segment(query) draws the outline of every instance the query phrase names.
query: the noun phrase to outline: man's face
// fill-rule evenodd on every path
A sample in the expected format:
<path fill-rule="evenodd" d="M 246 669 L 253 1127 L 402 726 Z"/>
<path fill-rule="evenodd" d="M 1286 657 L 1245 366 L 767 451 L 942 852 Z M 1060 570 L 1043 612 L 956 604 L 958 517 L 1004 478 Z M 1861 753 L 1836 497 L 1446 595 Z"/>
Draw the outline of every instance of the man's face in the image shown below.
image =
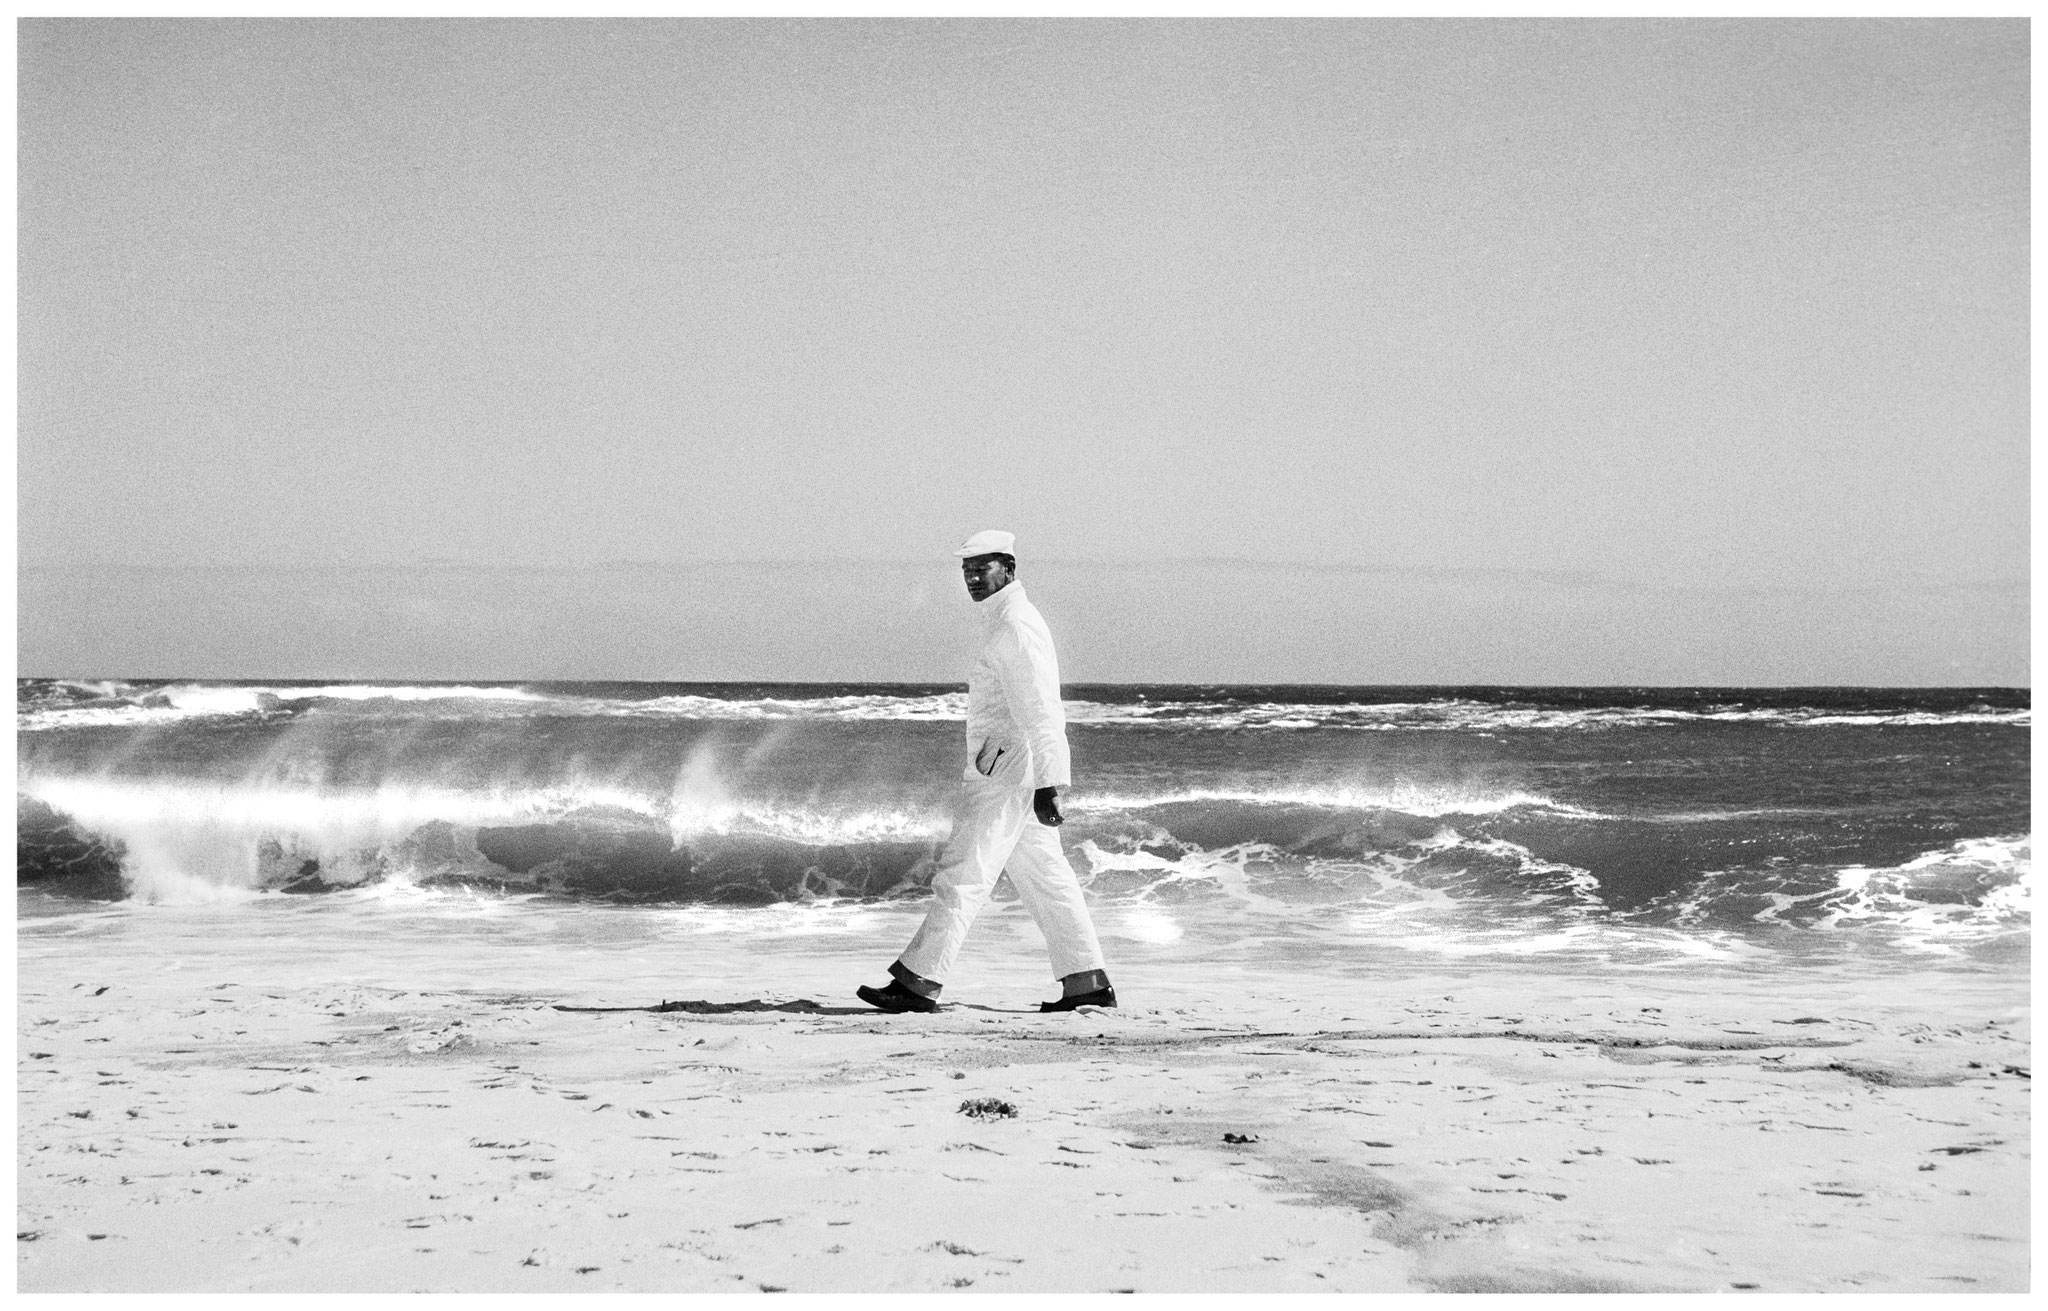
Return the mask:
<path fill-rule="evenodd" d="M 962 563 L 963 576 L 970 598 L 978 603 L 999 591 L 1012 580 L 1012 572 L 998 555 L 983 555 L 965 559 Z"/>

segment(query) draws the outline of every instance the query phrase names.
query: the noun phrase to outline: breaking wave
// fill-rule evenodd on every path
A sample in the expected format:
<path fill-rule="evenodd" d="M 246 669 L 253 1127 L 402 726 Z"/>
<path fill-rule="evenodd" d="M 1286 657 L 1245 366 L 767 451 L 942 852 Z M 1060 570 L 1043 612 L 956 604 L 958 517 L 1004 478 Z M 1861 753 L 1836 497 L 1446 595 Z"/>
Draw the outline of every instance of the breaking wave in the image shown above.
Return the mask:
<path fill-rule="evenodd" d="M 2026 752 L 2027 693 L 2006 691 L 1174 688 L 1108 689 L 1069 687 L 1077 773 L 1060 837 L 1095 901 L 1162 941 L 1197 930 L 1216 946 L 1327 935 L 1449 955 L 1570 951 L 1656 941 L 1668 960 L 1809 943 L 1882 944 L 1997 963 L 2021 959 L 2030 929 L 2032 883 Z M 914 903 L 930 885 L 957 789 L 964 696 L 948 687 L 29 680 L 18 686 L 17 877 L 33 905 L 120 901 L 136 906 L 314 897 L 334 908 L 395 897 L 517 907 L 606 902 L 794 915 L 829 907 Z"/>
<path fill-rule="evenodd" d="M 180 684 L 141 685 L 112 681 L 54 680 L 24 688 L 18 696 L 17 730 L 26 732 L 60 728 L 166 725 L 193 719 L 271 714 L 286 711 L 298 704 L 320 702 L 387 702 L 412 705 L 435 701 L 545 704 L 547 696 L 509 687 L 458 685 L 408 685 L 334 684 L 313 686 Z"/>
<path fill-rule="evenodd" d="M 1705 944 L 1760 930 L 1809 934 L 1876 933 L 1936 953 L 2030 927 L 2031 838 L 1971 839 L 1889 866 L 1766 866 L 1701 870 L 1674 893 L 1634 903 L 1603 875 L 1602 848 L 1578 845 L 1587 829 L 1617 822 L 1524 794 L 1397 804 L 1394 795 L 1210 793 L 1076 799 L 1062 837 L 1096 902 L 1309 927 L 1335 913 L 1350 927 L 1451 952 L 1583 945 L 1585 933 L 1630 925 Z M 306 789 L 43 780 L 17 800 L 20 880 L 73 896 L 171 905 L 298 895 L 381 896 L 418 891 L 734 907 L 919 897 L 928 886 L 950 821 L 943 807 L 818 808 L 729 799 L 684 786 L 667 799 L 592 788 L 492 795 L 394 786 L 355 794 Z"/>

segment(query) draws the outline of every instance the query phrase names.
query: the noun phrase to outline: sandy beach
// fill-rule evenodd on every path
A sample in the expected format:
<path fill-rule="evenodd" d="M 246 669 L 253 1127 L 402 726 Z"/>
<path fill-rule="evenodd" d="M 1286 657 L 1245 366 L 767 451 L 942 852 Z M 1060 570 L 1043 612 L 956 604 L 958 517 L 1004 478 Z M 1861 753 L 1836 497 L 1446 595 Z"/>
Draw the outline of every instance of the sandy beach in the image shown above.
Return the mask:
<path fill-rule="evenodd" d="M 2027 13 L 1925 16 L 827 13 L 740 10 L 682 14 L 32 14 L 17 21 L 16 1291 L 128 1295 L 544 1294 L 915 1295 L 2028 1294 L 2033 890 L 2033 30 Z M 937 1013 L 889 1016 L 855 1000 L 894 963 L 944 987 Z M 1103 967 L 1120 1005 L 1051 1015 L 1038 1006 Z"/>
<path fill-rule="evenodd" d="M 368 934 L 323 939 L 301 909 L 156 908 L 23 926 L 19 960 L 18 1288 L 23 1291 L 1834 1291 L 2025 1291 L 2028 1277 L 2028 1020 L 2023 983 L 1991 974 L 1815 972 L 1795 996 L 1786 978 L 1501 967 L 1336 977 L 1249 963 L 1200 963 L 1120 940 L 1123 1010 L 1040 1017 L 1030 930 L 1010 905 L 977 930 L 976 965 L 939 1016 L 882 1017 L 848 998 L 914 920 L 910 909 L 872 911 L 769 938 L 722 934 L 703 917 L 663 938 L 620 936 L 600 916 L 582 944 L 542 954 L 499 917 L 438 928 L 395 918 Z M 670 1002 L 671 1011 L 563 1011 Z"/>

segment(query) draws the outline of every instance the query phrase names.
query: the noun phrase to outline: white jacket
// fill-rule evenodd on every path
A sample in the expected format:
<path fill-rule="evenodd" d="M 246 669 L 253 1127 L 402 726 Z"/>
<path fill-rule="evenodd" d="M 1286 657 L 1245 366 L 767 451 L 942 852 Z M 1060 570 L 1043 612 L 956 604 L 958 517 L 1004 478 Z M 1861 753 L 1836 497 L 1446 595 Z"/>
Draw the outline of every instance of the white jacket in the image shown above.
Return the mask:
<path fill-rule="evenodd" d="M 1014 581 L 975 607 L 985 627 L 984 641 L 970 675 L 966 734 L 969 759 L 964 778 L 989 777 L 1035 788 L 1070 785 L 1070 761 L 1054 643 L 1043 617 L 1026 596 L 1021 582 Z"/>

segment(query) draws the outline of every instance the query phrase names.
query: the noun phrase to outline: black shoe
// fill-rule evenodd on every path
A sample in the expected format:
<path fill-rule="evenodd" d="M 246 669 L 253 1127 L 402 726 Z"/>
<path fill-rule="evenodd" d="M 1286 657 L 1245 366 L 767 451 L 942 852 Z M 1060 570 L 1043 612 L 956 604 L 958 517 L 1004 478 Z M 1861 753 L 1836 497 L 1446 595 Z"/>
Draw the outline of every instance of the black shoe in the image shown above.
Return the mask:
<path fill-rule="evenodd" d="M 1044 1013 L 1072 1011 L 1085 1006 L 1115 1008 L 1117 1004 L 1114 987 L 1108 986 L 1100 989 L 1050 1002 L 1041 1003 L 1040 1010 Z"/>
<path fill-rule="evenodd" d="M 909 1012 L 932 1013 L 941 1010 L 940 1004 L 934 999 L 922 996 L 903 986 L 901 982 L 893 980 L 882 989 L 864 985 L 857 988 L 856 994 L 859 999 L 886 1012 L 899 1013 Z"/>

